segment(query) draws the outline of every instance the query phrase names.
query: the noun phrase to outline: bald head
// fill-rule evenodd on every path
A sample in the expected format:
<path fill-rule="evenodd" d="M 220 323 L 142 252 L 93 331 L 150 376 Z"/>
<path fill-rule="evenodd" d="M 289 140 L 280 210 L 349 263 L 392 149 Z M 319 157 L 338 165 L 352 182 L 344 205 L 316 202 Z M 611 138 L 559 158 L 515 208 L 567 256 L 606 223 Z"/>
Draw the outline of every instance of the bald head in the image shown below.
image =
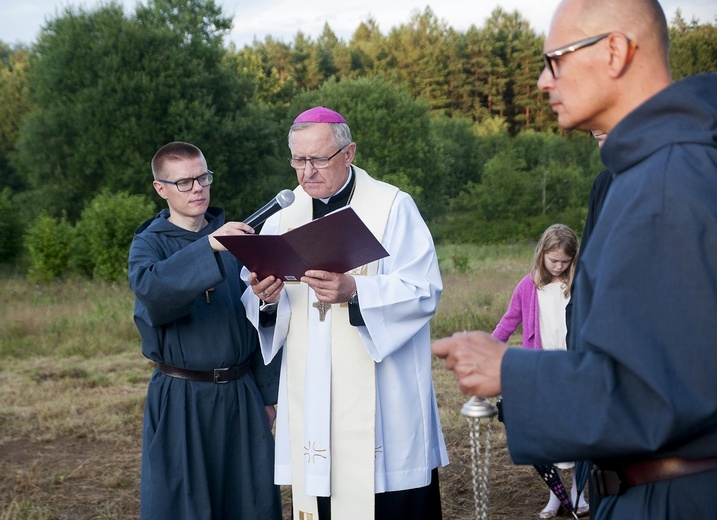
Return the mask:
<path fill-rule="evenodd" d="M 667 23 L 660 4 L 655 0 L 563 0 L 555 12 L 545 44 L 545 52 L 562 49 L 551 61 L 552 71 L 544 70 L 538 82 L 539 88 L 550 94 L 551 106 L 558 116 L 561 127 L 582 129 L 601 128 L 609 132 L 625 115 L 670 84 L 668 53 L 669 45 Z M 562 48 L 592 37 L 590 44 L 568 49 Z M 603 35 L 599 40 L 592 38 Z"/>
<path fill-rule="evenodd" d="M 615 31 L 623 33 L 639 44 L 641 48 L 655 57 L 662 56 L 667 61 L 669 46 L 669 36 L 666 18 L 658 1 L 654 0 L 563 0 L 558 10 L 563 6 L 573 6 L 574 23 L 583 29 L 586 35 L 592 35 Z"/>

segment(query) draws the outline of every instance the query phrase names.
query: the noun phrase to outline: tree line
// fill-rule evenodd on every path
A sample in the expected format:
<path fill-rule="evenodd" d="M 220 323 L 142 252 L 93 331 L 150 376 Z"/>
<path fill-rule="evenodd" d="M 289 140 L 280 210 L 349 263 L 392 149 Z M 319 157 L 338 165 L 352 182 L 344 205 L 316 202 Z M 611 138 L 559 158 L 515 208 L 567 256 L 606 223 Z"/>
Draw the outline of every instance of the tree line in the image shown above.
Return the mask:
<path fill-rule="evenodd" d="M 130 231 L 162 205 L 152 189 L 149 162 L 156 149 L 172 140 L 187 140 L 202 148 L 215 175 L 211 203 L 225 207 L 230 218 L 242 219 L 280 190 L 298 184 L 287 160 L 286 134 L 293 117 L 305 108 L 321 103 L 346 115 L 358 145 L 356 163 L 378 178 L 395 184 L 414 196 L 437 241 L 496 242 L 536 237 L 548 224 L 559 220 L 580 231 L 591 181 L 601 167 L 596 144 L 583 132 L 561 132 L 536 82 L 542 68 L 543 40 L 518 13 L 495 9 L 485 24 L 460 33 L 436 17 L 429 8 L 414 13 L 409 21 L 382 34 L 373 18 L 360 23 L 349 42 L 338 39 L 327 23 L 316 41 L 298 31 L 290 43 L 268 37 L 239 49 L 225 43 L 232 22 L 212 0 L 150 0 L 129 13 L 114 1 L 93 10 L 70 6 L 45 23 L 35 43 L 0 48 L 0 262 L 27 262 L 27 253 L 49 251 L 53 233 L 41 234 L 32 226 L 70 228 L 89 241 L 80 229 L 102 230 L 82 223 L 84 216 L 137 198 L 137 210 L 120 211 Z M 679 14 L 670 22 L 673 79 L 717 68 L 716 25 L 683 20 Z M 86 271 L 97 271 L 95 260 L 74 261 Z M 42 235 L 41 247 L 27 244 Z"/>

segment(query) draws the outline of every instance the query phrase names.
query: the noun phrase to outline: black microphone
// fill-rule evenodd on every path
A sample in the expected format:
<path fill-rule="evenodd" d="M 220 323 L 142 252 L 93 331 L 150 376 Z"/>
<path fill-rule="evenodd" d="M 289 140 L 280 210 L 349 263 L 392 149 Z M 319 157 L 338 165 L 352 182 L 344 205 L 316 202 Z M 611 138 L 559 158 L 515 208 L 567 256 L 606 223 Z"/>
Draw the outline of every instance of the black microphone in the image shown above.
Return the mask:
<path fill-rule="evenodd" d="M 280 192 L 271 200 L 261 208 L 245 219 L 243 222 L 254 228 L 255 228 L 264 222 L 268 218 L 282 209 L 288 207 L 294 202 L 295 198 L 294 192 L 288 189 L 285 189 Z"/>

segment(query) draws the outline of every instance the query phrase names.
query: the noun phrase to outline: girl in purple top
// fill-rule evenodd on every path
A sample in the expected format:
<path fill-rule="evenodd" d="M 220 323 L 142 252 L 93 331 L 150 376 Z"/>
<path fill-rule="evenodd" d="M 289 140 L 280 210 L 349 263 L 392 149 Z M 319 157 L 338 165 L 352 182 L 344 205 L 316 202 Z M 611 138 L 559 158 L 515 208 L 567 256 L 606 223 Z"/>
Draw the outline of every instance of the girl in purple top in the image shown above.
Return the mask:
<path fill-rule="evenodd" d="M 493 332 L 493 336 L 505 343 L 521 323 L 523 324 L 523 349 L 566 350 L 566 331 L 565 308 L 569 300 L 578 249 L 578 241 L 573 231 L 563 224 L 554 224 L 545 230 L 535 249 L 533 269 L 519 282 L 514 291 L 507 310 Z M 557 516 L 561 503 L 557 496 L 551 491 L 549 502 L 540 514 L 540 518 L 552 518 Z M 589 508 L 581 494 L 578 505 L 578 514 L 588 514 Z M 573 473 L 572 498 L 574 504 L 578 492 Z M 557 466 L 564 469 L 571 468 L 574 474 L 574 463 L 558 463 Z"/>

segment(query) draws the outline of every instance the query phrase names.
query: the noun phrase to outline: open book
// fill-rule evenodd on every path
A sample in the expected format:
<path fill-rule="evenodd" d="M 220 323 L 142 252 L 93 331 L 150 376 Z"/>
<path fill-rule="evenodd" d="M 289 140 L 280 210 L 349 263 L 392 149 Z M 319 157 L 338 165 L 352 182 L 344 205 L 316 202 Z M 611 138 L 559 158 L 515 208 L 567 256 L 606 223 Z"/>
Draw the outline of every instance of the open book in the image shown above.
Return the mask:
<path fill-rule="evenodd" d="M 260 280 L 272 275 L 287 281 L 298 281 L 307 270 L 321 270 L 342 273 L 389 255 L 380 243 L 350 206 L 347 206 L 280 235 L 257 235 L 251 234 L 218 236 L 214 237 L 219 241 L 252 272 L 256 272 Z"/>

